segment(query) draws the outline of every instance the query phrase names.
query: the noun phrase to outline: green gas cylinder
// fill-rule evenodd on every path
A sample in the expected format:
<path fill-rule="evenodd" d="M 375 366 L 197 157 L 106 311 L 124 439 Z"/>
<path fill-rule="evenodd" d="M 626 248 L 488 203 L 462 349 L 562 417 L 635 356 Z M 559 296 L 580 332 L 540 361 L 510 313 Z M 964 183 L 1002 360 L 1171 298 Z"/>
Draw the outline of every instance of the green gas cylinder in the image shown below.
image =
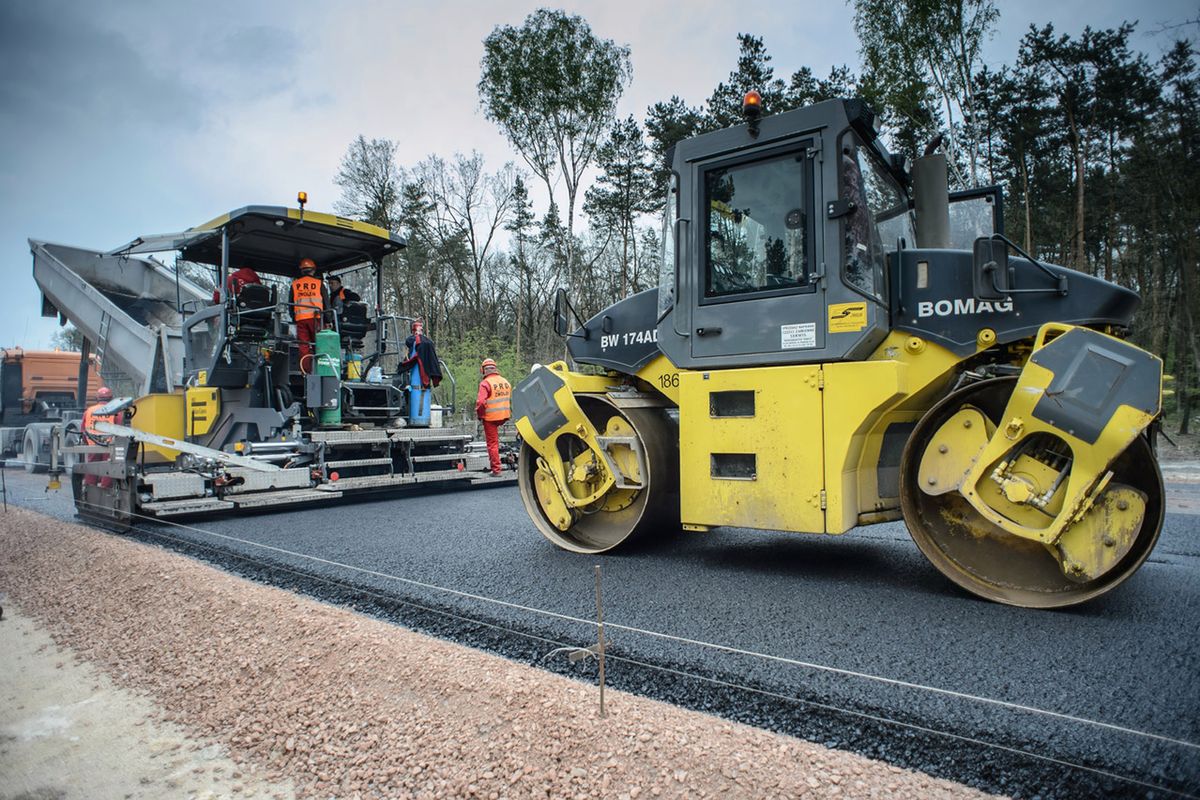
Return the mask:
<path fill-rule="evenodd" d="M 340 395 L 341 355 L 341 343 L 339 334 L 332 330 L 322 330 L 316 334 L 315 350 L 316 372 L 322 379 L 322 385 L 332 380 L 334 387 L 333 396 L 334 400 L 330 407 L 320 407 L 318 418 L 321 425 L 337 425 L 341 423 Z"/>

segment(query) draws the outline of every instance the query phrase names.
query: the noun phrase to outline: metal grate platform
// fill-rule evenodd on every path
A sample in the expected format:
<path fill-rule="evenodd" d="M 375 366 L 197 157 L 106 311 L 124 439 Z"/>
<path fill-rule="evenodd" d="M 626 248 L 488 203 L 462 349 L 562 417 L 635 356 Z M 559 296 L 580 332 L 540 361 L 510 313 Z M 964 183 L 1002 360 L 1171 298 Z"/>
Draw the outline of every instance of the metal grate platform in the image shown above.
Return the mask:
<path fill-rule="evenodd" d="M 160 501 L 141 504 L 139 508 L 140 512 L 160 517 L 207 512 L 228 510 L 234 508 L 234 503 L 213 498 L 192 498 L 190 499 Z"/>
<path fill-rule="evenodd" d="M 259 508 L 329 500 L 335 499 L 341 496 L 341 491 L 323 491 L 315 489 L 307 490 L 291 490 L 255 493 L 236 497 L 235 502 L 238 508 Z"/>
<path fill-rule="evenodd" d="M 456 452 L 430 455 L 419 455 L 411 457 L 414 463 L 426 463 L 442 461 L 461 461 L 472 457 L 472 454 L 468 452 Z"/>
<path fill-rule="evenodd" d="M 350 468 L 361 467 L 390 465 L 393 460 L 389 457 L 383 457 L 379 458 L 350 459 L 327 461 L 324 465 L 329 469 Z"/>
<path fill-rule="evenodd" d="M 406 442 L 426 444 L 435 443 L 457 443 L 472 440 L 472 435 L 453 428 L 389 428 L 387 429 L 341 430 L 314 430 L 307 433 L 312 442 L 323 442 L 330 447 L 366 444 L 380 444 L 389 442 Z"/>
<path fill-rule="evenodd" d="M 393 441 L 400 442 L 409 442 L 425 444 L 432 443 L 446 443 L 470 441 L 472 437 L 468 434 L 453 432 L 448 432 L 444 429 L 397 429 L 391 435 Z"/>
<path fill-rule="evenodd" d="M 472 485 L 481 486 L 501 486 L 513 484 L 517 482 L 517 472 L 514 470 L 502 471 L 500 476 L 493 477 L 486 474 L 480 477 L 478 473 L 473 473 L 477 476 L 470 481 Z"/>
<path fill-rule="evenodd" d="M 413 475 L 402 474 L 389 476 L 385 475 L 342 478 L 337 481 L 322 485 L 317 490 L 326 492 L 349 491 L 360 489 L 394 487 L 410 485 L 451 482 L 456 481 L 468 481 L 480 474 L 463 470 L 451 469 L 453 470 L 437 470 L 417 473 Z"/>
<path fill-rule="evenodd" d="M 379 443 L 386 443 L 389 439 L 387 431 L 380 429 L 371 429 L 358 431 L 340 430 L 315 430 L 307 433 L 313 442 L 323 442 L 334 446 L 346 444 Z"/>

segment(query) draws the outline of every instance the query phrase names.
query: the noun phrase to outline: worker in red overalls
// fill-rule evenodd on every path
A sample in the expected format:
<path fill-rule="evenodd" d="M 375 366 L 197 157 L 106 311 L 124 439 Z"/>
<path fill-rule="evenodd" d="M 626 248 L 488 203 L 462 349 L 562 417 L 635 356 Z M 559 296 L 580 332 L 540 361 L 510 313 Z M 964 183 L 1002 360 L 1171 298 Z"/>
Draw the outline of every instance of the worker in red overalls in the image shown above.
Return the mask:
<path fill-rule="evenodd" d="M 482 375 L 476 402 L 477 417 L 482 421 L 490 461 L 491 475 L 495 477 L 501 475 L 501 465 L 499 455 L 499 438 L 498 431 L 501 425 L 511 417 L 511 408 L 510 401 L 512 390 L 510 383 L 500 375 L 495 360 L 488 358 L 482 362 L 480 370 Z"/>
<path fill-rule="evenodd" d="M 249 266 L 244 265 L 228 275 L 226 286 L 227 290 L 226 297 L 236 297 L 245 285 L 262 283 L 260 276 Z M 214 289 L 212 299 L 214 305 L 221 301 L 219 287 Z"/>
<path fill-rule="evenodd" d="M 113 397 L 111 389 L 107 387 L 100 387 L 96 394 L 98 402 L 85 410 L 81 425 L 81 429 L 85 444 L 105 446 L 111 442 L 111 436 L 102 434 L 95 430 L 94 424 L 101 421 L 115 423 L 119 422 L 114 415 L 103 415 L 98 413 L 101 408 L 109 403 Z M 99 485 L 103 488 L 110 488 L 113 482 L 111 477 L 99 477 L 88 473 L 83 480 L 84 485 Z M 86 462 L 90 463 L 108 460 L 108 455 L 103 453 L 89 453 L 86 457 Z"/>
<path fill-rule="evenodd" d="M 317 332 L 322 329 L 322 322 L 326 309 L 330 308 L 328 291 L 323 282 L 315 276 L 316 264 L 311 258 L 303 258 L 299 264 L 301 275 L 293 280 L 291 287 L 291 310 L 295 324 L 300 356 L 300 370 L 305 373 L 313 371 L 312 355 Z"/>

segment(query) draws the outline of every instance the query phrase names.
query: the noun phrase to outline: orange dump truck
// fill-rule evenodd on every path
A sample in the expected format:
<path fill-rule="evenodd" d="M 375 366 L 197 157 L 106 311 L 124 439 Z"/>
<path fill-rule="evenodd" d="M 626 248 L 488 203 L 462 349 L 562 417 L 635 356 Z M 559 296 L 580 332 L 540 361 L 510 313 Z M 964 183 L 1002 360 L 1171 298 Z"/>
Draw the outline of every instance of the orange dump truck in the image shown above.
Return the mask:
<path fill-rule="evenodd" d="M 49 458 L 50 434 L 52 426 L 79 418 L 87 404 L 96 402 L 96 392 L 102 385 L 95 357 L 90 357 L 86 380 L 86 402 L 78 402 L 81 353 L 65 351 L 31 351 L 18 347 L 0 348 L 0 455 L 4 458 L 20 457 L 30 471 L 42 471 Z"/>

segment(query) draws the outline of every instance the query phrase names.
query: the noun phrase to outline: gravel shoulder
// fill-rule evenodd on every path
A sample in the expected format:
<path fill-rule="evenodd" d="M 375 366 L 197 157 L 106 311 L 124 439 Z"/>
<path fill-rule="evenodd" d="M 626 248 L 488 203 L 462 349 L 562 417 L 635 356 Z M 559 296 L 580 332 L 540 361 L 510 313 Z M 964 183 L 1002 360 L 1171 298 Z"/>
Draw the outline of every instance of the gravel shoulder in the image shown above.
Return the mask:
<path fill-rule="evenodd" d="M 115 700 L 113 731 L 133 727 L 132 739 L 119 746 L 131 759 L 121 771 L 144 791 L 133 797 L 229 795 L 233 787 L 148 786 L 139 779 L 160 780 L 132 759 L 177 758 L 206 768 L 206 782 L 237 769 L 244 791 L 303 797 L 799 797 L 962 798 L 990 796 L 958 784 L 620 692 L 606 692 L 607 716 L 600 719 L 593 687 L 223 573 L 185 557 L 12 507 L 0 520 L 0 586 L 25 618 L 0 622 L 5 659 L 43 657 L 51 650 L 13 655 L 9 642 L 38 637 L 37 625 L 85 663 L 55 653 L 53 670 L 0 665 L 0 695 L 27 707 L 0 719 L 6 731 L 23 712 L 52 703 L 61 707 L 99 695 Z M 20 770 L 29 789 L 70 783 L 70 793 L 87 790 L 87 767 L 67 771 L 60 763 L 86 764 L 68 748 L 54 757 L 2 758 L 0 770 Z M 85 677 L 66 679 L 79 694 L 56 699 L 55 674 L 79 668 Z"/>
<path fill-rule="evenodd" d="M 184 726 L 164 720 L 158 707 L 148 696 L 118 687 L 111 677 L 67 648 L 56 645 L 46 628 L 8 603 L 0 627 L 0 794 L 0 798 L 83 800 L 94 798 L 123 798 L 137 800 L 168 797 L 209 798 L 237 797 L 288 800 L 296 795 L 286 782 L 269 783 L 255 778 L 252 765 L 238 765 L 216 739 L 190 733 Z"/>

